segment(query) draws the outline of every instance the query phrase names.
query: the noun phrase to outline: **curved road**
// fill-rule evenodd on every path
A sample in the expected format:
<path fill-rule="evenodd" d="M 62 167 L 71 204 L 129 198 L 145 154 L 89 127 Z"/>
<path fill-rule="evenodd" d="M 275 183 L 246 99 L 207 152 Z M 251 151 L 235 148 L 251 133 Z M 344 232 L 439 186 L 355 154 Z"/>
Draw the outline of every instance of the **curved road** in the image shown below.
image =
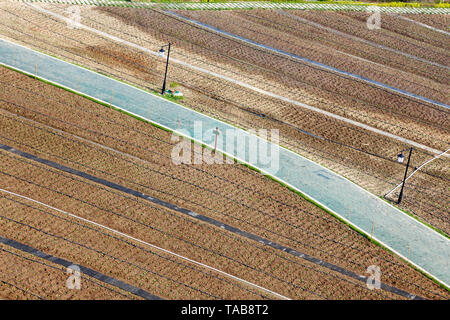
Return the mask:
<path fill-rule="evenodd" d="M 108 104 L 113 95 L 112 105 L 142 118 L 146 118 L 150 105 L 152 117 L 150 121 L 168 129 L 207 145 L 214 146 L 213 130 L 218 127 L 226 147 L 219 143 L 218 150 L 260 169 L 265 174 L 271 175 L 280 181 L 305 194 L 366 234 L 384 245 L 407 260 L 409 250 L 410 262 L 448 287 L 450 282 L 450 270 L 448 266 L 450 259 L 450 240 L 348 180 L 321 166 L 286 149 L 270 143 L 266 145 L 267 141 L 247 132 L 124 83 L 10 42 L 0 40 L 0 63 L 33 75 L 37 64 L 39 77 Z M 256 145 L 272 150 L 269 163 L 264 157 L 254 158 L 255 153 L 249 151 Z M 252 146 L 247 147 L 252 140 Z"/>

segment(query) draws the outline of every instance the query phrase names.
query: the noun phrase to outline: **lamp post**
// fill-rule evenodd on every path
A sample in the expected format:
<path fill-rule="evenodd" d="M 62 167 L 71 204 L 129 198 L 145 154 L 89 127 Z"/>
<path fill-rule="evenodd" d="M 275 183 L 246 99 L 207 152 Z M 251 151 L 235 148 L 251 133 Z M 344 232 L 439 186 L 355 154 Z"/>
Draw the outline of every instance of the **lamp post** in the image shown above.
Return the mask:
<path fill-rule="evenodd" d="M 170 53 L 171 43 L 168 43 L 168 45 L 163 45 L 159 51 L 159 56 L 164 57 L 164 53 L 165 53 L 164 47 L 168 47 L 167 57 L 165 71 L 164 80 L 161 93 L 163 95 L 165 94 L 166 86 L 166 82 L 168 67 Z"/>
<path fill-rule="evenodd" d="M 400 204 L 401 200 L 402 200 L 403 192 L 408 170 L 411 156 L 413 148 L 411 147 L 410 146 L 409 151 L 408 159 L 407 163 L 403 180 L 401 189 L 397 203 L 398 204 Z M 397 156 L 397 162 L 399 163 L 403 163 L 405 157 L 403 154 L 404 151 L 409 150 L 407 149 L 403 150 Z"/>

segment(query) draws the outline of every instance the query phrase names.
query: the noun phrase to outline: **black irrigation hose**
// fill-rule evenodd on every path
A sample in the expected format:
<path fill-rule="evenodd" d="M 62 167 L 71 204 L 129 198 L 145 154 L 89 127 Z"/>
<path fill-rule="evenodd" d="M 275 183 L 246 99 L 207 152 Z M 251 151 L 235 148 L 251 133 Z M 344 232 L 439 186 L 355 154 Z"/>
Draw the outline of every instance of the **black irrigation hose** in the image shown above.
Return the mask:
<path fill-rule="evenodd" d="M 98 134 L 116 140 L 120 142 L 125 142 L 123 143 L 127 142 L 104 134 L 102 134 L 92 130 L 86 129 L 80 126 L 74 125 L 65 121 L 60 120 L 49 116 L 49 117 L 60 121 L 67 124 L 81 128 L 88 131 L 92 133 Z M 155 152 L 151 152 L 163 157 L 169 159 L 169 157 L 160 153 Z M 193 167 L 189 167 L 187 168 L 192 168 L 204 173 L 206 173 L 207 172 L 199 168 Z M 225 178 L 221 178 L 221 179 L 231 183 L 236 184 L 235 182 L 230 181 Z M 30 110 L 30 109 L 20 106 L 16 104 L 12 103 L 13 104 L 17 107 L 22 107 L 28 110 Z M 248 187 L 238 185 L 238 187 L 241 187 L 250 190 Z M 276 201 L 287 206 L 287 205 L 278 200 L 274 200 Z M 132 144 L 134 146 L 142 149 L 144 149 L 139 146 Z M 304 210 L 300 209 L 301 211 L 310 214 Z M 35 111 L 33 111 L 39 114 L 43 114 Z M 212 175 L 216 177 L 218 176 L 214 175 Z M 324 219 L 328 221 L 330 220 L 326 219 Z M 1 97 L 0 100 L 2 100 Z"/>
<path fill-rule="evenodd" d="M 59 172 L 44 168 L 20 159 L 17 159 L 6 154 L 4 155 L 8 157 L 18 161 L 23 162 L 29 165 L 35 166 L 40 169 L 49 171 L 63 177 L 68 178 L 74 181 L 83 183 L 95 188 L 101 189 L 108 192 L 114 193 L 108 189 L 102 188 L 97 185 L 90 184 L 82 180 L 68 176 Z M 63 193 L 38 184 L 24 179 L 19 178 L 4 172 L 1 173 L 15 178 L 38 186 L 46 189 L 74 199 L 92 206 L 96 206 L 85 201 L 81 200 L 69 195 Z M 332 239 L 329 239 L 325 237 L 315 233 L 309 232 L 313 235 L 318 237 L 324 240 L 330 241 L 336 244 L 338 244 L 346 248 L 354 250 L 361 254 L 361 250 Z M 339 260 L 342 260 L 335 255 L 330 254 L 324 250 L 316 248 L 316 247 L 309 245 L 312 249 L 324 252 L 326 254 Z M 392 265 L 399 265 L 393 261 L 388 260 L 383 258 L 383 260 L 387 262 Z M 360 267 L 362 266 L 361 264 L 348 260 L 350 263 Z M 161 210 L 159 208 L 147 205 L 153 209 Z M 185 201 L 189 201 L 189 200 L 182 198 L 176 197 Z M 161 191 L 153 190 L 161 193 L 165 193 Z M 165 213 L 169 213 L 168 211 L 164 211 Z M 105 211 L 104 209 L 100 208 L 101 210 Z M 303 244 L 303 246 L 309 246 L 304 244 Z M 196 203 L 191 201 L 193 203 L 197 205 Z M 204 206 L 207 209 L 212 210 Z M 301 244 L 300 242 L 296 241 L 297 242 Z M 335 221 L 332 222 L 336 223 Z M 278 235 L 277 233 L 274 234 Z"/>
<path fill-rule="evenodd" d="M 8 282 L 0 279 L 0 283 L 2 283 L 6 285 L 10 286 L 21 291 L 25 293 L 33 296 L 38 298 L 40 300 L 45 300 L 44 298 L 26 289 L 19 287 L 18 286 Z"/>
<path fill-rule="evenodd" d="M 0 173 L 12 177 L 16 179 L 39 187 L 59 194 L 93 207 L 102 211 L 110 213 L 125 219 L 141 225 L 145 227 L 163 234 L 164 236 L 168 236 L 180 241 L 187 243 L 191 246 L 196 247 L 204 251 L 217 255 L 240 265 L 241 266 L 266 275 L 276 280 L 297 288 L 307 291 L 308 290 L 297 285 L 292 282 L 285 280 L 268 273 L 261 269 L 249 265 L 244 262 L 239 261 L 222 253 L 213 250 L 194 243 L 174 235 L 140 221 L 126 216 L 108 209 L 105 209 L 89 202 L 64 193 L 25 179 L 0 171 Z M 329 276 L 355 284 L 357 287 L 359 285 L 344 279 L 313 268 L 309 268 L 316 272 L 323 273 Z M 35 208 L 18 201 L 5 197 L 5 198 L 21 204 L 31 208 Z M 169 212 L 153 206 L 150 206 L 154 209 L 164 211 L 162 212 L 169 215 Z M 296 263 L 303 267 L 308 268 L 307 266 L 299 263 Z"/>
<path fill-rule="evenodd" d="M 8 103 L 13 104 L 18 107 L 22 107 L 20 105 L 7 101 Z M 155 153 L 159 155 L 167 158 L 167 156 L 157 153 Z M 103 135 L 110 138 L 115 139 L 115 138 L 109 136 L 107 135 Z M 118 139 L 115 140 L 117 140 L 121 142 L 125 142 L 125 141 Z M 88 131 L 93 132 L 94 132 L 98 134 L 97 132 L 90 130 Z M 424 188 L 419 186 L 417 187 L 422 188 L 426 190 L 428 190 Z M 65 138 L 70 140 L 70 138 L 63 137 Z M 0 100 L 6 101 L 4 100 L 0 98 Z M 26 109 L 29 109 L 27 108 L 23 107 Z M 137 147 L 139 148 L 139 146 L 135 146 Z M 35 127 L 36 129 L 36 126 L 32 126 Z M 134 146 L 136 145 L 132 144 Z M 11 117 L 10 119 L 12 119 Z M 15 120 L 14 118 L 13 120 Z M 67 123 L 66 121 L 65 123 Z M 196 169 L 198 169 L 197 167 Z"/>
<path fill-rule="evenodd" d="M 36 113 L 62 122 L 66 124 L 80 128 L 89 132 L 93 133 L 115 140 L 119 142 L 125 142 L 132 146 L 143 150 L 167 159 L 170 159 L 170 157 L 164 154 L 154 151 L 146 149 L 138 145 L 101 133 L 74 124 L 49 116 L 45 115 L 41 113 L 19 105 L 14 103 L 7 102 L 17 107 L 21 107 L 25 109 L 30 110 Z M 251 188 L 244 186 L 233 181 L 223 177 L 194 166 L 185 166 L 189 169 L 193 169 L 202 173 L 219 179 L 227 183 L 233 184 L 237 187 L 261 195 L 259 191 L 252 190 Z M 334 219 L 328 219 L 311 213 L 303 209 L 296 206 L 285 203 L 281 201 L 270 196 L 264 196 L 267 198 L 282 205 L 302 212 L 316 217 L 328 222 L 335 221 Z M 171 143 L 149 135 L 147 135 L 169 145 L 173 145 Z M 140 158 L 139 159 L 143 161 L 148 161 Z M 0 101 L 4 101 L 4 100 L 0 98 Z M 249 172 L 243 171 L 247 173 Z"/>
<path fill-rule="evenodd" d="M 327 139 L 320 137 L 314 135 L 304 131 L 297 127 L 287 123 L 281 120 L 267 116 L 267 119 L 282 123 L 283 124 L 290 126 L 296 129 L 301 132 L 305 133 L 309 135 L 320 139 L 325 140 L 331 143 L 335 143 L 340 145 L 346 147 L 365 153 L 369 155 L 379 157 L 380 159 L 384 159 L 392 162 L 395 163 L 395 161 L 391 159 L 384 156 L 362 150 L 358 148 L 352 146 L 336 141 L 329 139 Z M 238 107 L 240 106 L 234 105 L 239 108 L 244 109 L 247 111 L 246 108 Z M 431 174 L 425 171 L 421 171 L 427 174 Z M 438 178 L 442 178 L 441 177 L 434 175 L 432 175 Z M 234 102 L 230 102 L 226 101 L 229 103 L 233 103 Z M 265 114 L 264 117 L 266 117 Z"/>
<path fill-rule="evenodd" d="M 108 212 L 159 232 L 167 236 L 172 237 L 193 246 L 220 256 L 237 263 L 243 266 L 265 274 L 277 280 L 288 284 L 297 288 L 300 288 L 293 283 L 274 276 L 260 269 L 252 267 L 242 262 L 210 249 L 201 246 L 163 231 L 137 220 L 125 216 L 108 209 L 105 209 L 89 202 L 50 188 L 28 180 L 0 171 L 0 173 L 12 177 L 16 179 L 36 186 L 59 194 L 65 196 L 93 207 L 105 212 Z M 261 247 L 250 242 L 228 234 L 229 238 L 240 241 L 245 245 L 249 245 L 263 251 L 273 254 L 284 260 L 294 263 L 303 267 L 330 277 L 348 282 L 360 288 L 360 285 L 340 277 L 301 263 L 297 261 L 291 260 L 276 253 L 270 251 L 263 247 Z M 168 214 L 178 219 L 182 219 L 191 223 L 199 225 L 200 223 L 186 217 L 176 216 L 169 211 L 153 206 L 147 205 L 153 209 L 161 211 L 165 214 Z M 213 228 L 211 224 L 207 226 L 217 233 L 220 233 L 218 228 Z M 359 267 L 366 268 L 361 264 L 350 261 L 349 262 Z M 29 206 L 18 201 L 4 197 L 8 199 L 22 204 L 26 206 Z M 326 252 L 311 246 L 312 249 Z M 49 171 L 57 174 L 59 173 L 49 170 Z M 91 186 L 96 186 L 91 184 L 85 183 Z M 103 190 L 114 193 L 106 189 Z M 427 290 L 419 286 L 420 289 Z M 73 180 L 77 181 L 77 179 L 70 178 Z M 328 254 L 330 256 L 336 257 L 335 256 Z M 60 175 L 66 177 L 66 176 L 62 174 Z M 307 290 L 305 289 L 300 287 L 303 290 Z M 222 237 L 224 234 L 220 234 Z M 84 181 L 78 180 L 80 182 Z"/>
<path fill-rule="evenodd" d="M 100 250 L 95 249 L 83 244 L 73 241 L 62 236 L 59 236 L 30 225 L 13 219 L 5 216 L 0 215 L 0 218 L 4 219 L 17 224 L 21 225 L 30 229 L 44 234 L 48 236 L 56 239 L 60 239 L 80 247 L 97 253 L 111 258 L 120 262 L 121 263 L 125 263 L 144 271 L 165 279 L 179 284 L 187 287 L 195 291 L 199 291 L 203 294 L 216 299 L 221 299 L 199 289 L 186 284 L 166 276 L 161 275 L 155 272 L 123 259 L 114 256 Z M 153 252 L 145 250 L 155 255 L 160 256 Z M 135 247 L 140 248 L 139 247 L 131 243 L 129 244 Z M 91 229 L 102 233 L 104 233 L 93 228 Z M 128 243 L 128 242 L 119 238 L 116 239 L 123 241 Z M 165 257 L 161 256 L 160 257 L 170 260 L 172 260 Z M 178 264 L 183 264 L 175 261 L 174 262 Z M 79 224 L 75 222 L 71 222 L 75 224 Z M 106 235 L 115 238 L 115 237 L 105 234 Z M 68 264 L 71 265 L 72 263 Z"/>
<path fill-rule="evenodd" d="M 207 222 L 250 239 L 257 241 L 276 249 L 289 253 L 325 267 L 356 279 L 360 281 L 366 281 L 367 277 L 361 276 L 335 265 L 331 264 L 281 245 L 255 235 L 248 233 L 205 216 L 194 213 L 192 211 L 179 207 L 158 199 L 149 196 L 134 190 L 100 178 L 95 177 L 83 172 L 46 160 L 4 145 L 0 145 L 0 147 L 5 150 L 21 156 L 47 165 L 71 174 L 77 175 L 81 177 L 109 187 L 155 203 L 173 210 L 193 217 L 199 220 Z M 420 298 L 393 287 L 382 284 L 384 290 L 395 293 L 405 297 L 413 299 Z"/>
<path fill-rule="evenodd" d="M 425 170 L 424 173 L 426 173 Z"/>
<path fill-rule="evenodd" d="M 337 259 L 338 260 L 342 260 L 342 259 L 322 249 L 320 249 L 309 244 L 306 244 L 294 239 L 277 233 L 273 231 L 257 225 L 251 223 L 242 219 L 229 215 L 224 212 L 218 212 L 224 216 L 230 217 L 236 220 L 241 221 L 251 226 L 273 234 L 277 235 L 286 239 L 294 242 L 304 247 L 309 247 L 314 250 L 323 252 L 329 256 Z M 213 209 L 201 204 L 195 202 L 188 199 L 177 196 L 175 196 L 170 193 L 162 191 L 149 187 L 143 186 L 148 189 L 173 197 L 177 198 L 203 208 L 211 212 Z M 341 243 L 335 240 L 326 238 L 320 235 L 316 235 L 306 230 L 303 230 L 306 232 L 316 236 L 324 240 L 330 241 L 343 246 L 360 252 L 361 251 L 352 247 Z M 67 195 L 61 192 L 56 191 L 47 187 L 42 187 L 47 189 L 58 193 L 62 195 Z M 349 260 L 350 263 L 361 267 L 361 264 Z M 389 260 L 383 259 L 385 261 L 391 264 L 398 264 Z M 25 181 L 32 184 L 36 184 L 27 180 Z M 11 176 L 12 175 L 2 172 L 1 173 Z M 295 228 L 300 229 L 300 226 Z M 19 178 L 15 179 L 24 180 Z M 75 198 L 77 200 L 82 201 Z"/>
<path fill-rule="evenodd" d="M 303 209 L 303 211 L 304 211 L 304 210 Z"/>
<path fill-rule="evenodd" d="M 58 268 L 44 262 L 26 257 L 14 252 L 4 249 L 0 247 L 0 251 L 2 251 L 20 258 L 30 262 L 40 264 L 53 269 L 64 272 L 64 269 Z M 126 298 L 130 299 L 130 297 L 117 290 L 101 284 L 93 280 L 86 276 L 82 275 L 80 275 L 80 277 L 87 281 L 120 295 Z M 11 239 L 3 238 L 5 237 L 0 236 L 0 243 L 2 243 L 8 245 L 14 244 L 15 241 Z M 24 250 L 20 249 L 13 245 L 14 248 L 29 253 L 27 250 Z M 38 257 L 42 259 L 42 255 L 37 255 Z M 35 255 L 37 254 L 31 253 Z M 19 244 L 22 245 L 24 244 Z"/>
<path fill-rule="evenodd" d="M 77 182 L 80 182 L 104 191 L 111 193 L 129 200 L 137 201 L 137 200 L 122 194 L 117 193 L 96 184 L 92 184 L 75 177 L 68 176 L 63 173 L 39 166 L 21 159 L 15 158 L 6 154 L 4 154 L 8 157 L 50 172 Z M 69 197 L 73 199 L 94 207 L 106 212 L 110 212 L 114 214 L 143 225 L 148 226 L 141 222 L 124 216 L 109 210 L 101 208 L 88 202 L 38 184 L 0 171 L 0 173 L 13 177 L 18 180 L 20 180 L 57 193 L 61 195 Z M 312 270 L 316 272 L 323 273 L 329 276 L 355 284 L 347 280 L 303 264 L 280 255 L 273 252 L 269 252 L 275 255 L 282 259 Z M 175 215 L 169 211 L 151 205 L 146 203 L 138 203 L 156 210 L 162 211 L 163 213 L 168 214 L 180 220 L 180 218 L 193 224 L 201 224 L 186 217 L 182 217 Z M 246 245 L 252 246 L 259 250 L 267 252 L 269 251 L 263 247 L 252 244 L 252 243 L 236 237 L 230 234 L 220 234 L 220 236 L 227 236 L 231 239 L 239 241 Z M 415 283 L 411 283 L 396 276 L 388 273 L 391 278 L 401 281 L 409 285 L 413 285 L 420 289 L 441 297 L 443 296 L 440 295 Z M 319 235 L 320 238 L 324 240 L 330 241 L 361 253 L 361 250 L 332 239 L 331 240 Z M 310 245 L 308 246 L 315 250 L 322 251 L 326 254 L 341 261 L 343 259 Z M 394 261 L 393 261 L 380 257 L 378 258 L 392 265 L 400 265 Z M 359 267 L 366 268 L 361 264 L 353 261 L 349 259 L 346 261 Z M 214 232 L 219 233 L 219 229 L 214 229 L 210 224 L 209 226 Z M 16 202 L 21 202 L 9 199 Z M 23 204 L 23 205 L 27 206 L 29 205 Z M 147 227 L 151 228 L 153 227 L 149 226 Z"/>
<path fill-rule="evenodd" d="M 349 246 L 345 245 L 339 242 L 332 239 L 328 239 L 320 235 L 316 235 L 316 234 L 310 232 L 312 235 L 317 236 L 324 240 L 331 241 L 333 242 L 355 250 L 359 250 Z M 209 210 L 213 210 L 212 209 L 196 203 L 187 199 L 177 197 L 185 201 L 190 202 L 196 205 L 201 206 Z M 314 249 L 325 252 L 327 254 L 336 258 L 338 258 L 331 254 L 330 254 L 323 250 L 314 247 L 310 245 L 308 246 Z M 397 263 L 384 259 L 382 259 L 392 264 L 396 264 Z M 165 193 L 165 192 L 158 190 L 152 189 L 160 193 Z M 289 240 L 299 243 L 298 241 L 292 239 L 286 238 Z M 318 217 L 326 221 L 330 221 L 327 219 L 323 219 L 324 218 L 316 215 Z M 357 264 L 355 265 L 361 266 L 360 264 L 349 261 L 353 264 Z M 302 211 L 311 215 L 311 214 L 301 209 L 301 211 Z M 63 158 L 64 160 L 72 162 L 70 160 Z M 307 246 L 309 245 L 303 244 L 303 246 Z M 88 167 L 91 169 L 95 170 L 96 169 Z M 142 186 L 148 188 L 147 186 L 141 185 Z M 274 233 L 274 232 L 267 230 L 268 231 L 272 233 Z M 129 182 L 133 183 L 135 182 L 131 181 Z M 300 228 L 297 225 L 296 228 Z"/>
<path fill-rule="evenodd" d="M 345 245 L 337 241 L 328 239 L 324 237 L 319 235 L 320 238 L 337 243 L 346 247 L 349 248 L 360 251 L 361 250 L 359 250 L 347 245 Z M 209 210 L 213 210 L 204 206 L 191 201 L 190 200 L 178 197 L 179 198 L 185 201 L 190 202 L 203 207 Z M 330 254 L 323 250 L 317 248 L 313 246 L 309 245 L 313 249 L 325 252 L 328 255 L 337 258 L 338 260 L 340 259 L 334 256 L 335 255 Z M 381 258 L 385 261 L 391 264 L 396 265 L 397 265 L 397 263 Z M 360 264 L 350 261 L 349 262 L 356 265 L 361 266 Z M 157 190 L 154 190 L 160 193 L 165 193 L 165 192 Z M 299 243 L 298 241 L 291 239 L 287 238 L 288 240 L 292 240 L 295 242 Z M 272 233 L 274 233 L 273 231 L 267 230 L 268 231 Z M 71 160 L 68 160 L 63 158 L 64 160 L 69 161 Z M 303 244 L 303 246 L 308 246 L 308 245 Z"/>

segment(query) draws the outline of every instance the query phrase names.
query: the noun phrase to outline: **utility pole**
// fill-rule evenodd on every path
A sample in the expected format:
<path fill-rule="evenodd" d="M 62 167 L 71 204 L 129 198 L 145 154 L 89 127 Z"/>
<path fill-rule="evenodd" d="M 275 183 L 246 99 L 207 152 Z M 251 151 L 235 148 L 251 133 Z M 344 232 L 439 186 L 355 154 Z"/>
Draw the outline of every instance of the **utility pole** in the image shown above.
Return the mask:
<path fill-rule="evenodd" d="M 407 163 L 403 180 L 401 189 L 397 203 L 398 204 L 400 204 L 401 200 L 402 200 L 404 187 L 407 176 L 408 168 L 409 168 L 410 160 L 413 148 L 414 147 L 410 147 L 409 152 L 408 160 Z"/>
<path fill-rule="evenodd" d="M 159 52 L 160 52 L 160 54 L 164 55 L 164 51 L 163 47 L 168 46 L 167 58 L 166 63 L 165 71 L 164 80 L 162 88 L 162 90 L 161 94 L 163 95 L 165 94 L 166 86 L 166 81 L 168 68 L 170 52 L 171 47 L 171 43 L 169 43 L 169 44 L 162 47 L 161 48 Z"/>

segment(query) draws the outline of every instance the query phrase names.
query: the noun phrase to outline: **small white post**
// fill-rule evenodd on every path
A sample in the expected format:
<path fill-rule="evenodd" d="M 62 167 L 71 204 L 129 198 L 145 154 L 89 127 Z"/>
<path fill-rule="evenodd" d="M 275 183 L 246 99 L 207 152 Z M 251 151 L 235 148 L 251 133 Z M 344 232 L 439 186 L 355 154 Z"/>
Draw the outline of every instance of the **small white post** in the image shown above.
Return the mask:
<path fill-rule="evenodd" d="M 214 153 L 216 153 L 218 138 L 218 134 L 219 136 L 220 132 L 217 126 L 216 128 L 213 132 L 214 135 L 215 133 L 215 140 Z"/>
<path fill-rule="evenodd" d="M 371 241 L 373 241 L 374 226 L 374 222 L 372 219 L 372 226 L 371 237 Z"/>

